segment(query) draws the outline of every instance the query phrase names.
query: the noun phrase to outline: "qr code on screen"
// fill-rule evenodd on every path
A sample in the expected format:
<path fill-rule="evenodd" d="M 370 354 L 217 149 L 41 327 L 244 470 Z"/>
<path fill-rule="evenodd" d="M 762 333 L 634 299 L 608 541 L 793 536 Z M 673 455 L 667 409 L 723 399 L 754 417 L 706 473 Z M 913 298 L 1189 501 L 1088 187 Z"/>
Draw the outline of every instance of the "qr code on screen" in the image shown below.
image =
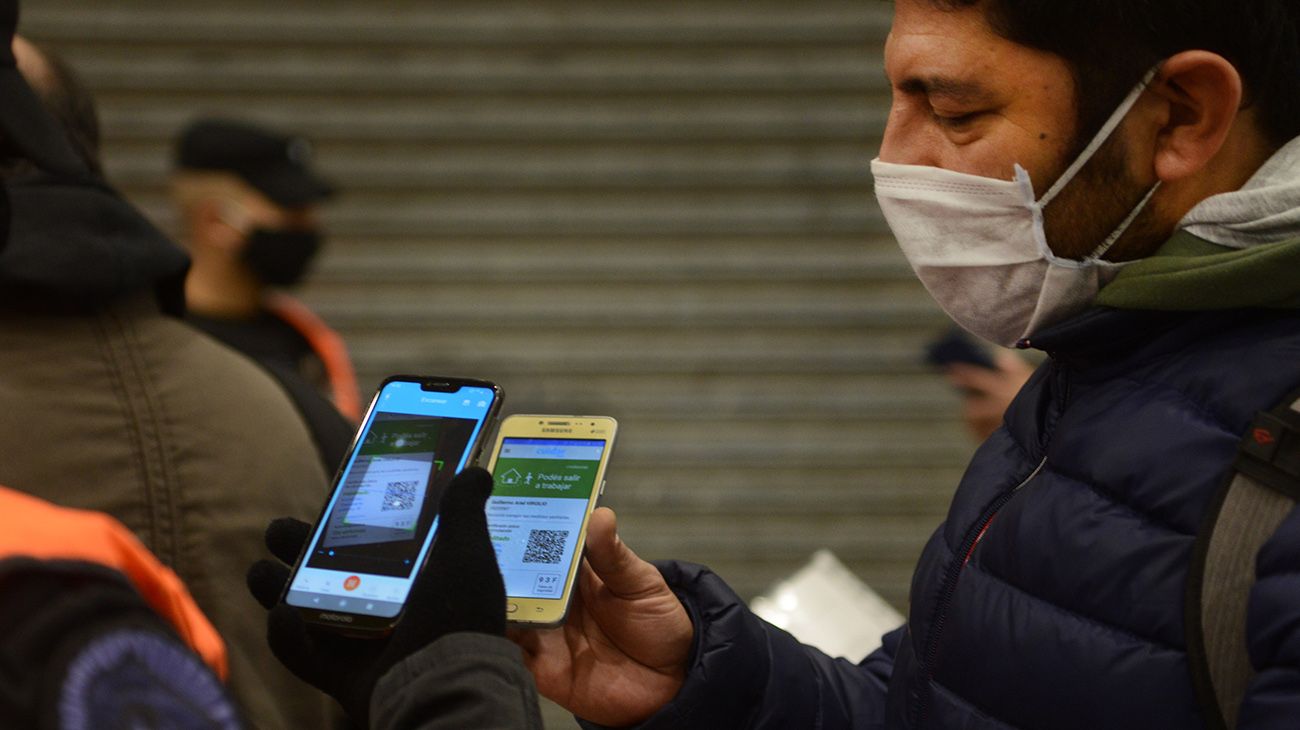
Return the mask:
<path fill-rule="evenodd" d="M 385 493 L 380 511 L 410 510 L 415 503 L 417 481 L 389 482 L 385 489 Z"/>
<path fill-rule="evenodd" d="M 551 564 L 559 564 L 563 556 L 564 546 L 570 531 L 534 529 L 530 531 L 527 544 L 523 558 L 522 563 Z"/>

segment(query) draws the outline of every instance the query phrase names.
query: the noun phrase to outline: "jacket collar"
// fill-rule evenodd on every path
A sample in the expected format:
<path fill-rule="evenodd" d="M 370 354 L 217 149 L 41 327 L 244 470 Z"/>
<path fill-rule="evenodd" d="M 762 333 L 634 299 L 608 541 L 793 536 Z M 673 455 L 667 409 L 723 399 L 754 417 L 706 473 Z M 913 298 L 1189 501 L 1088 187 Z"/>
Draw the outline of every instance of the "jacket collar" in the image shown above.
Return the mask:
<path fill-rule="evenodd" d="M 1111 375 L 1130 366 L 1130 357 L 1137 355 L 1148 358 L 1191 348 L 1197 341 L 1221 332 L 1270 320 L 1296 321 L 1296 311 L 1284 309 L 1248 308 L 1199 312 L 1177 311 L 1126 310 L 1095 307 L 1077 316 L 1048 328 L 1021 344 L 1022 349 L 1032 348 L 1044 351 L 1054 360 L 1067 365 L 1085 367 L 1099 376 Z"/>
<path fill-rule="evenodd" d="M 1084 357 L 1139 346 L 1160 332 L 1189 317 L 1189 313 L 1156 311 L 1122 310 L 1105 307 L 1094 307 L 1082 313 L 1047 328 L 1018 344 L 1019 349 L 1039 349 L 1056 358 Z"/>

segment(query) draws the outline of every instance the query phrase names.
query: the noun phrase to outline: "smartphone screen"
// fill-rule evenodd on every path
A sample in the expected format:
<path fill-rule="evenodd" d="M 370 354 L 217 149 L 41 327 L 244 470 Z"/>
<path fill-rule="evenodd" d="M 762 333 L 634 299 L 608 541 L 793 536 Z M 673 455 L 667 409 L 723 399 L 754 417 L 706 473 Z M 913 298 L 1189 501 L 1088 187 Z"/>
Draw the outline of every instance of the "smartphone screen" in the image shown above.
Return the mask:
<path fill-rule="evenodd" d="M 603 439 L 512 437 L 503 435 L 493 469 L 495 488 L 487 507 L 489 527 L 508 598 L 558 599 L 564 595 L 567 578 L 580 548 L 579 542 L 601 471 L 602 460 L 609 442 Z"/>
<path fill-rule="evenodd" d="M 381 388 L 335 484 L 335 488 L 289 586 L 285 601 L 296 607 L 385 618 L 399 615 L 418 569 L 422 564 L 436 530 L 438 505 L 449 481 L 466 465 L 495 406 L 496 393 L 492 387 L 453 386 L 446 392 L 426 389 L 420 381 L 390 380 Z"/>

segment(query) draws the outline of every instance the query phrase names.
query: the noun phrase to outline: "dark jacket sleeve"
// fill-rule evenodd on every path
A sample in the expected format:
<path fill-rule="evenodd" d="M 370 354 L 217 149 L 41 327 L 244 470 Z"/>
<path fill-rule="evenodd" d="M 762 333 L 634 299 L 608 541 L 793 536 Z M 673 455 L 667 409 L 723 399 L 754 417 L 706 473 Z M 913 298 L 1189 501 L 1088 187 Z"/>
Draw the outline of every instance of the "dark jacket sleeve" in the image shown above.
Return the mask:
<path fill-rule="evenodd" d="M 798 642 L 794 637 L 755 616 L 720 578 L 702 566 L 673 562 L 656 564 L 686 608 L 695 626 L 695 643 L 685 683 L 672 702 L 638 728 L 645 730 L 696 728 L 819 728 L 823 730 L 883 728 L 886 690 L 901 629 L 886 635 L 884 645 L 859 664 L 834 658 Z M 583 723 L 589 729 L 599 726 Z"/>
<path fill-rule="evenodd" d="M 371 700 L 372 727 L 378 730 L 461 730 L 468 728 L 491 730 L 543 730 L 534 681 L 523 665 L 520 648 L 504 638 L 477 633 L 455 633 L 443 637 L 396 665 L 379 680 Z"/>
<path fill-rule="evenodd" d="M 4 626 L 4 639 L 0 643 L 0 728 L 84 727 L 89 717 L 95 727 L 136 727 L 144 716 L 166 717 L 170 727 L 236 728 L 246 726 L 225 688 L 204 662 L 151 607 L 125 576 L 104 564 L 70 560 L 39 560 L 23 557 L 0 559 L 0 626 Z"/>
<path fill-rule="evenodd" d="M 1247 620 L 1247 641 L 1252 664 L 1257 672 L 1244 697 L 1237 726 L 1240 730 L 1278 730 L 1295 727 L 1300 714 L 1300 509 L 1295 509 L 1260 552 L 1257 561 L 1257 581 L 1251 592 Z"/>

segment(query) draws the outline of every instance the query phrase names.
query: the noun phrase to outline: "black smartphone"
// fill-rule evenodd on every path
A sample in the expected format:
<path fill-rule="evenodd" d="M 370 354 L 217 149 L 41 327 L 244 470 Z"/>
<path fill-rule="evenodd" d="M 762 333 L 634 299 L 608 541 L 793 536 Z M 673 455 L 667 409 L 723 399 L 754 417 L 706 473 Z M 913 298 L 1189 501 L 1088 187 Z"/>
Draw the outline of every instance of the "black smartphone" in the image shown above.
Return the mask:
<path fill-rule="evenodd" d="M 960 328 L 953 328 L 941 337 L 931 342 L 926 349 L 926 363 L 936 367 L 946 367 L 953 364 L 966 364 L 997 371 L 997 367 L 989 351 L 976 342 Z"/>
<path fill-rule="evenodd" d="M 438 506 L 446 486 L 457 473 L 477 459 L 501 405 L 501 389 L 489 381 L 461 378 L 418 376 L 392 376 L 381 384 L 333 481 L 330 496 L 292 572 L 282 601 L 299 609 L 306 621 L 354 635 L 379 637 L 391 631 L 401 617 L 411 587 L 426 558 L 436 532 Z"/>

